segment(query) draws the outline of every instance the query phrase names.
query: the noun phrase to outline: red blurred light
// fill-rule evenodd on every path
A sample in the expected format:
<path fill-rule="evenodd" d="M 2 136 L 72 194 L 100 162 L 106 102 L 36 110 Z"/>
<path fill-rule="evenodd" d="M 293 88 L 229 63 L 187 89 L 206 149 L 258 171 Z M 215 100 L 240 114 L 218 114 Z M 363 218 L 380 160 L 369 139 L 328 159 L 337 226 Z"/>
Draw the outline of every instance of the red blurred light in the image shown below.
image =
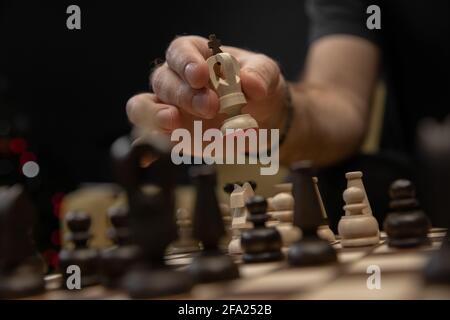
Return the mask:
<path fill-rule="evenodd" d="M 51 235 L 51 241 L 53 245 L 58 246 L 61 244 L 60 231 L 58 230 L 54 230 Z"/>
<path fill-rule="evenodd" d="M 37 158 L 35 154 L 31 152 L 28 151 L 21 153 L 19 161 L 22 167 L 25 163 L 26 163 L 30 161 L 37 161 Z"/>
<path fill-rule="evenodd" d="M 53 206 L 58 205 L 60 205 L 64 197 L 64 193 L 60 192 L 57 192 L 53 194 L 51 200 Z"/>
<path fill-rule="evenodd" d="M 14 138 L 9 141 L 9 149 L 10 149 L 12 153 L 19 154 L 20 154 L 26 151 L 27 147 L 27 143 L 25 139 L 21 138 Z"/>
<path fill-rule="evenodd" d="M 53 213 L 55 217 L 59 219 L 60 217 L 61 211 L 60 213 L 61 209 L 61 203 L 57 204 L 54 204 L 53 207 Z"/>
<path fill-rule="evenodd" d="M 49 265 L 54 268 L 56 268 L 58 265 L 59 261 L 58 254 L 55 250 L 51 249 L 49 249 L 44 252 L 43 251 L 43 255 L 48 265 Z"/>

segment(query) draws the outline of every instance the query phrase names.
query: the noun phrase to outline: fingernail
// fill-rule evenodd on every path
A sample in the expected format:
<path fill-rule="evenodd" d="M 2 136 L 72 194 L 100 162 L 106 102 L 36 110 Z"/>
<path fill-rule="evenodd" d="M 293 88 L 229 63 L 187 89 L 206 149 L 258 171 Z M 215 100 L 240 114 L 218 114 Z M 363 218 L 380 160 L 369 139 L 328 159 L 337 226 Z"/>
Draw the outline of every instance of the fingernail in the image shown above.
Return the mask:
<path fill-rule="evenodd" d="M 191 85 L 193 85 L 195 81 L 195 74 L 197 67 L 198 64 L 196 63 L 190 63 L 185 67 L 185 71 L 184 71 L 186 79 L 189 83 Z"/>
<path fill-rule="evenodd" d="M 201 93 L 194 95 L 192 99 L 192 106 L 194 110 L 194 111 L 203 116 L 207 117 L 209 114 L 209 109 L 208 111 L 209 105 L 209 95 L 206 93 Z"/>
<path fill-rule="evenodd" d="M 172 113 L 167 109 L 161 109 L 163 110 L 159 110 L 155 115 L 155 118 L 157 125 L 163 129 L 167 129 L 168 130 L 172 129 Z"/>

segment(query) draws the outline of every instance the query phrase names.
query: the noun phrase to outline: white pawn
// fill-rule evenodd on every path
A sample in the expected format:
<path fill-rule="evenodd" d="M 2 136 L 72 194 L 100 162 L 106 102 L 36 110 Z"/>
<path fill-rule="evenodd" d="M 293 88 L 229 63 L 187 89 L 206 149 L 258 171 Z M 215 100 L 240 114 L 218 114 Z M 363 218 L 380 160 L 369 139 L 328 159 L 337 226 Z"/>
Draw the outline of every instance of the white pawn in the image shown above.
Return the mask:
<path fill-rule="evenodd" d="M 282 238 L 283 246 L 287 246 L 301 238 L 301 230 L 297 227 L 293 225 L 293 217 L 294 199 L 292 193 L 292 184 L 288 183 L 275 185 L 275 188 L 280 192 L 270 199 L 270 206 L 272 210 L 269 214 L 276 220 L 275 224 L 268 223 L 268 225 L 273 225 L 279 232 Z"/>
<path fill-rule="evenodd" d="M 379 243 L 379 228 L 377 220 L 372 215 L 363 213 L 367 206 L 365 199 L 365 193 L 360 188 L 354 187 L 350 187 L 345 190 L 343 194 L 343 198 L 346 204 L 343 208 L 345 211 L 345 216 L 342 216 L 338 226 L 338 230 L 341 237 L 341 243 L 342 247 L 348 247 L 371 246 Z"/>

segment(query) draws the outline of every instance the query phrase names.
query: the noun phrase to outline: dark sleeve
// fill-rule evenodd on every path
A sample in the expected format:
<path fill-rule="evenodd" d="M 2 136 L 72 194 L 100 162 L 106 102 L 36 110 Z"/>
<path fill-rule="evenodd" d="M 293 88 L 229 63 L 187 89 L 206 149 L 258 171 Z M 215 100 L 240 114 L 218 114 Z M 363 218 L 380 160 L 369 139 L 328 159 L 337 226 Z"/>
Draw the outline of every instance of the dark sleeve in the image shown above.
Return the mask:
<path fill-rule="evenodd" d="M 334 34 L 347 34 L 361 37 L 378 44 L 380 40 L 379 30 L 369 30 L 366 25 L 366 21 L 369 16 L 366 12 L 368 6 L 372 4 L 379 4 L 375 1 L 359 0 L 306 0 L 306 12 L 310 21 L 309 26 L 309 41 L 312 42 L 324 36 Z"/>

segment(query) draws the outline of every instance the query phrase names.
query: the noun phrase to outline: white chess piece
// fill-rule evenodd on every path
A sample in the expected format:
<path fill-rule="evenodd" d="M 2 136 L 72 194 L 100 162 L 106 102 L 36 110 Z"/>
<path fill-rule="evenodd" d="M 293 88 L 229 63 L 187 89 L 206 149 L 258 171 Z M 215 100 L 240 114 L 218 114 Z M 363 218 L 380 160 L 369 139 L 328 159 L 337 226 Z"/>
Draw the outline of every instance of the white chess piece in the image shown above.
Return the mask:
<path fill-rule="evenodd" d="M 292 224 L 293 220 L 293 216 L 294 200 L 292 193 L 292 184 L 288 183 L 283 184 L 279 184 L 275 186 L 275 189 L 279 191 L 275 196 L 271 198 L 270 204 L 272 211 L 268 213 L 272 216 L 271 217 L 278 221 L 275 223 L 268 223 L 268 225 L 276 227 L 280 234 L 283 242 L 283 246 L 287 246 L 301 238 L 301 230 L 297 227 Z"/>
<path fill-rule="evenodd" d="M 364 202 L 367 206 L 363 209 L 363 213 L 372 215 L 372 211 L 363 182 L 362 178 L 364 174 L 360 171 L 356 171 L 354 172 L 349 172 L 345 174 L 346 180 L 347 178 L 347 188 L 354 187 L 360 188 L 364 195 Z"/>
<path fill-rule="evenodd" d="M 230 195 L 230 208 L 232 216 L 232 220 L 231 227 L 232 238 L 228 246 L 228 252 L 231 254 L 242 254 L 243 252 L 240 243 L 240 235 L 243 229 L 247 229 L 252 227 L 251 223 L 247 221 L 248 213 L 245 203 L 250 197 L 254 196 L 254 191 L 250 184 L 246 182 L 243 186 L 235 185 L 235 189 Z"/>
<path fill-rule="evenodd" d="M 379 228 L 377 220 L 372 215 L 364 214 L 364 210 L 367 206 L 364 200 L 365 195 L 363 191 L 356 187 L 351 187 L 344 190 L 343 197 L 346 204 L 343 208 L 345 211 L 345 216 L 342 216 L 338 226 L 338 230 L 341 237 L 341 243 L 342 247 L 353 247 L 374 245 L 379 243 Z"/>
<path fill-rule="evenodd" d="M 258 128 L 258 125 L 255 119 L 248 114 L 241 114 L 241 110 L 247 103 L 246 99 L 242 91 L 240 79 L 239 75 L 240 71 L 240 67 L 238 61 L 228 53 L 221 52 L 210 57 L 207 60 L 211 85 L 218 95 L 219 99 L 220 108 L 219 112 L 227 114 L 228 118 L 223 123 L 221 130 L 224 135 L 227 129 L 239 129 Z M 217 66 L 219 66 L 221 72 L 217 75 Z"/>
<path fill-rule="evenodd" d="M 317 234 L 321 239 L 326 240 L 332 242 L 336 241 L 335 235 L 334 234 L 327 223 L 326 223 L 328 218 L 327 214 L 320 192 L 318 185 L 318 179 L 317 177 L 313 177 L 314 186 L 317 198 L 318 198 L 319 203 L 323 219 L 324 219 L 324 224 L 318 227 L 317 232 Z"/>

